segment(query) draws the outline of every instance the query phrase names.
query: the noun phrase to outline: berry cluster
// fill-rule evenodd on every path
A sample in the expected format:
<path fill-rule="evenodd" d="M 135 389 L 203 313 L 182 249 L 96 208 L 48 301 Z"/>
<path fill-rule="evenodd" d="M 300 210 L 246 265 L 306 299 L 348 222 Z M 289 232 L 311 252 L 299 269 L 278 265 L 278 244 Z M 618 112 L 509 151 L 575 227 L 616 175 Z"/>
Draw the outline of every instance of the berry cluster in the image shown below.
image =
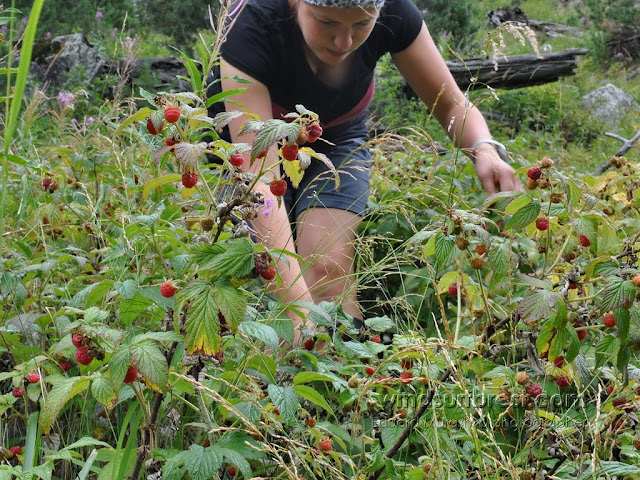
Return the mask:
<path fill-rule="evenodd" d="M 545 189 L 550 186 L 550 181 L 549 177 L 545 172 L 554 165 L 554 161 L 548 157 L 545 157 L 538 162 L 538 165 L 532 167 L 527 170 L 527 180 L 526 185 L 527 189 L 532 190 L 538 188 Z"/>
<path fill-rule="evenodd" d="M 54 192 L 59 188 L 59 184 L 49 177 L 44 177 L 41 182 L 41 186 L 42 190 L 52 194 Z"/>

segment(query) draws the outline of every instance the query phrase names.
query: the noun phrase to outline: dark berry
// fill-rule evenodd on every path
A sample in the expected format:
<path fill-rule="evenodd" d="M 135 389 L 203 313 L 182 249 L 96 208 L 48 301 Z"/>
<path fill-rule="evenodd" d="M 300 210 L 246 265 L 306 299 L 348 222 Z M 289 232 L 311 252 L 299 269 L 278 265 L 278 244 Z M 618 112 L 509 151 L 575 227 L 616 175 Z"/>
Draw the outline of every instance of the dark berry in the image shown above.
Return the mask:
<path fill-rule="evenodd" d="M 283 196 L 285 193 L 287 189 L 287 184 L 285 180 L 273 180 L 269 185 L 271 193 L 276 196 Z"/>
<path fill-rule="evenodd" d="M 182 183 L 185 188 L 192 188 L 196 185 L 198 180 L 198 176 L 197 173 L 193 172 L 186 172 L 182 174 Z"/>
<path fill-rule="evenodd" d="M 543 231 L 547 230 L 549 227 L 549 220 L 546 218 L 538 218 L 536 221 L 536 226 L 538 230 Z"/>
<path fill-rule="evenodd" d="M 541 176 L 541 172 L 542 174 L 540 167 L 535 166 L 530 168 L 527 171 L 527 175 L 529 179 L 534 180 L 538 180 Z"/>
<path fill-rule="evenodd" d="M 542 394 L 543 390 L 540 384 L 536 383 L 532 383 L 526 387 L 526 393 L 530 395 L 531 397 L 535 399 L 536 398 Z"/>
<path fill-rule="evenodd" d="M 299 149 L 298 145 L 294 143 L 295 144 L 288 144 L 283 146 L 282 149 L 282 154 L 283 158 L 289 161 L 293 161 L 297 159 L 298 153 L 298 149 Z"/>

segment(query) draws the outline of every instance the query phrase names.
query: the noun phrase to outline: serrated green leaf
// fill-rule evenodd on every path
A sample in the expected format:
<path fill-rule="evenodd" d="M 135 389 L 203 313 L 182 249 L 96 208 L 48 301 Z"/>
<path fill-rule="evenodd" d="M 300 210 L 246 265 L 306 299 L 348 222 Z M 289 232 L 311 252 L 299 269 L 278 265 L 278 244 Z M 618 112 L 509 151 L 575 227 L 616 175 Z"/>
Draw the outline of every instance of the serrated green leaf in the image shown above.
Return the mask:
<path fill-rule="evenodd" d="M 64 446 L 64 450 L 71 450 L 88 446 L 100 446 L 110 448 L 111 446 L 107 443 L 91 437 L 83 437 L 78 440 L 65 447 Z"/>
<path fill-rule="evenodd" d="M 537 219 L 539 215 L 541 207 L 539 202 L 534 200 L 521 208 L 509 218 L 504 228 L 506 230 L 510 230 L 514 229 L 518 230 L 522 229 Z"/>
<path fill-rule="evenodd" d="M 522 208 L 529 204 L 534 200 L 529 195 L 524 195 L 515 199 L 511 202 L 509 204 L 505 209 L 505 215 L 512 215 Z"/>
<path fill-rule="evenodd" d="M 225 280 L 216 282 L 213 291 L 218 310 L 226 322 L 231 331 L 235 332 L 244 318 L 247 308 L 248 300 L 241 290 L 235 287 L 229 282 Z"/>
<path fill-rule="evenodd" d="M 277 119 L 271 119 L 264 122 L 261 129 L 256 134 L 254 138 L 251 154 L 251 160 L 252 162 L 263 152 L 280 140 L 289 137 L 291 131 L 295 129 L 296 125 Z"/>
<path fill-rule="evenodd" d="M 244 478 L 249 479 L 253 477 L 251 467 L 249 463 L 241 454 L 236 451 L 232 449 L 224 448 L 220 448 L 220 450 L 223 455 L 226 462 L 230 464 L 235 465 L 240 472 Z M 219 443 L 215 445 L 219 447 Z"/>
<path fill-rule="evenodd" d="M 515 256 L 508 244 L 500 244 L 488 250 L 488 266 L 489 270 L 494 272 L 497 275 L 503 275 L 509 272 L 513 268 L 517 267 L 517 256 Z"/>
<path fill-rule="evenodd" d="M 209 287 L 193 299 L 193 303 L 187 315 L 187 320 L 185 324 L 186 335 L 185 340 L 187 351 L 191 354 L 197 351 L 205 355 L 213 355 L 219 351 L 221 342 L 220 333 L 220 326 L 218 316 L 218 307 L 211 288 Z"/>
<path fill-rule="evenodd" d="M 499 192 L 492 195 L 486 198 L 482 206 L 482 210 L 486 210 L 488 207 L 502 199 L 517 198 L 523 195 L 527 195 L 525 193 L 517 191 L 508 191 L 504 192 Z"/>
<path fill-rule="evenodd" d="M 360 358 L 372 358 L 374 355 L 365 345 L 358 342 L 351 341 L 347 341 L 342 344 L 343 347 L 354 356 Z"/>
<path fill-rule="evenodd" d="M 392 330 L 395 326 L 394 322 L 387 316 L 381 317 L 374 317 L 366 319 L 364 323 L 368 327 L 373 331 L 382 332 Z"/>
<path fill-rule="evenodd" d="M 295 391 L 300 397 L 304 398 L 317 406 L 321 407 L 332 415 L 335 415 L 331 407 L 324 397 L 316 390 L 309 386 L 299 384 L 293 387 Z"/>
<path fill-rule="evenodd" d="M 120 347 L 114 352 L 109 360 L 109 364 L 108 364 L 111 380 L 114 385 L 122 385 L 124 379 L 127 371 L 131 363 L 131 354 L 130 347 L 126 345 Z"/>
<path fill-rule="evenodd" d="M 528 292 L 523 299 L 519 302 L 518 310 L 523 321 L 528 324 L 534 323 L 540 320 L 552 317 L 553 310 L 559 298 L 559 293 L 546 290 L 536 290 L 538 291 Z"/>
<path fill-rule="evenodd" d="M 125 299 L 131 299 L 136 295 L 137 287 L 136 282 L 132 279 L 128 279 L 123 282 L 115 282 L 115 287 L 118 293 Z"/>
<path fill-rule="evenodd" d="M 40 427 L 45 435 L 49 434 L 52 426 L 60 412 L 71 398 L 86 390 L 90 384 L 90 379 L 83 377 L 74 377 L 58 383 L 54 386 L 46 397 L 42 399 L 43 404 L 41 408 L 41 413 L 39 421 Z"/>
<path fill-rule="evenodd" d="M 130 325 L 133 321 L 135 319 L 151 305 L 153 304 L 152 300 L 145 297 L 139 293 L 138 293 L 131 299 L 122 299 L 119 304 L 119 315 L 120 319 L 124 325 Z"/>
<path fill-rule="evenodd" d="M 169 379 L 169 369 L 166 358 L 155 342 L 149 341 L 137 343 L 131 350 L 132 358 L 139 372 L 143 376 L 146 385 L 150 388 L 159 392 L 164 393 Z"/>
<path fill-rule="evenodd" d="M 455 236 L 445 235 L 439 231 L 435 237 L 435 255 L 437 263 L 439 269 L 450 264 L 453 260 L 457 249 L 455 243 Z"/>
<path fill-rule="evenodd" d="M 600 368 L 607 363 L 615 361 L 617 355 L 620 347 L 620 342 L 618 338 L 612 335 L 606 335 L 599 341 L 595 351 L 596 368 Z"/>
<path fill-rule="evenodd" d="M 277 334 L 273 328 L 267 325 L 251 321 L 247 321 L 239 324 L 239 330 L 249 336 L 257 339 L 261 341 L 270 348 L 272 352 L 277 352 L 279 343 Z"/>
<path fill-rule="evenodd" d="M 93 379 L 91 383 L 90 391 L 95 400 L 109 410 L 115 406 L 118 398 L 118 394 L 109 375 L 105 374 Z"/>
<path fill-rule="evenodd" d="M 193 444 L 188 451 L 183 452 L 182 458 L 192 480 L 208 480 L 213 477 L 214 473 L 221 468 L 223 461 L 223 456 L 215 446 L 203 447 L 201 445 Z"/>
<path fill-rule="evenodd" d="M 551 362 L 557 357 L 563 355 L 565 352 L 565 347 L 569 339 L 569 335 L 566 329 L 558 330 L 556 334 L 551 341 L 548 358 Z"/>
<path fill-rule="evenodd" d="M 591 244 L 595 244 L 597 239 L 597 222 L 594 218 L 587 216 L 579 216 L 576 218 L 574 218 L 572 222 L 579 236 L 580 235 L 584 235 L 590 240 Z"/>
<path fill-rule="evenodd" d="M 100 309 L 96 307 L 92 307 L 85 310 L 84 315 L 84 323 L 100 323 L 105 321 L 109 316 L 109 312 Z"/>
<path fill-rule="evenodd" d="M 626 281 L 619 277 L 610 277 L 604 289 L 602 296 L 601 310 L 607 311 L 616 309 L 626 303 L 632 304 L 636 294 L 636 288 L 631 282 Z"/>
<path fill-rule="evenodd" d="M 613 313 L 616 320 L 616 326 L 618 334 L 621 344 L 625 344 L 628 340 L 630 328 L 630 324 L 631 314 L 629 309 L 624 308 L 620 307 L 615 309 Z"/>
<path fill-rule="evenodd" d="M 271 383 L 267 388 L 269 397 L 273 403 L 287 422 L 292 422 L 296 419 L 299 403 L 299 399 L 298 395 L 293 387 L 281 387 Z"/>
<path fill-rule="evenodd" d="M 240 278 L 244 278 L 248 276 L 252 273 L 254 267 L 253 246 L 251 242 L 245 238 L 241 238 L 229 242 L 226 246 L 225 251 L 216 256 L 209 262 L 205 266 L 201 266 L 201 269 L 210 269 L 214 271 L 216 276 L 221 277 Z"/>
<path fill-rule="evenodd" d="M 135 336 L 130 343 L 135 344 L 151 340 L 151 341 L 162 342 L 179 342 L 183 340 L 183 336 L 177 333 L 168 331 L 162 332 L 149 332 Z"/>
<path fill-rule="evenodd" d="M 565 356 L 566 362 L 570 363 L 576 358 L 580 351 L 580 347 L 581 343 L 578 337 L 575 328 L 571 324 L 567 323 L 565 327 L 569 341 L 569 345 L 566 352 Z"/>
<path fill-rule="evenodd" d="M 595 472 L 589 467 L 585 469 L 583 473 L 578 477 L 578 480 L 586 480 L 594 478 L 602 478 L 603 474 L 610 478 L 626 478 L 630 475 L 635 475 L 640 474 L 640 467 L 626 463 L 614 461 L 600 461 L 599 468 L 595 468 Z"/>

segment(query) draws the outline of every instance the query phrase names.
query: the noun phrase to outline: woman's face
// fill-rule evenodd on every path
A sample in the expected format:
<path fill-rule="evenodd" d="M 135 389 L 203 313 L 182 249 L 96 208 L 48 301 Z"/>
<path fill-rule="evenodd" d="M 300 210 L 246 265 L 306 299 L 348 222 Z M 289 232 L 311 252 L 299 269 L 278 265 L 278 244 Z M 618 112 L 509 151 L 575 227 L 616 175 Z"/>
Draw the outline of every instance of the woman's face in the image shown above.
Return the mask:
<path fill-rule="evenodd" d="M 352 8 L 322 7 L 309 4 L 303 1 L 297 0 L 297 19 L 306 44 L 319 60 L 329 65 L 336 65 L 344 60 L 354 51 L 364 43 L 374 28 L 379 12 L 377 8 Z"/>

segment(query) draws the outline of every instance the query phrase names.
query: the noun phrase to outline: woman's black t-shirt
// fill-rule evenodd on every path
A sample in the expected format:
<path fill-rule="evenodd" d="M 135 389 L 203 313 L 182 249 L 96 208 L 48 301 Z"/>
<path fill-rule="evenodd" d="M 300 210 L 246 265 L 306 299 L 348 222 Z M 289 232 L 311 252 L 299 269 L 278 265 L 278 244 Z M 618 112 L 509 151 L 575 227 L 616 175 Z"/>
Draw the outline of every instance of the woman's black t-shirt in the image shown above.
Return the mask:
<path fill-rule="evenodd" d="M 224 61 L 249 75 L 264 84 L 270 92 L 274 118 L 280 118 L 288 112 L 295 111 L 295 104 L 301 104 L 318 114 L 325 130 L 324 137 L 329 137 L 332 131 L 339 132 L 340 126 L 356 118 L 362 118 L 373 96 L 374 88 L 374 70 L 379 59 L 388 52 L 399 52 L 407 48 L 416 38 L 422 27 L 422 15 L 411 0 L 387 0 L 369 37 L 354 53 L 355 57 L 347 79 L 340 88 L 329 86 L 316 77 L 305 56 L 303 36 L 296 22 L 288 0 L 236 0 L 229 11 L 226 38 L 221 48 L 221 55 Z M 209 113 L 213 115 L 225 108 L 223 104 L 214 104 Z M 219 82 L 214 82 L 209 95 L 221 90 Z"/>

